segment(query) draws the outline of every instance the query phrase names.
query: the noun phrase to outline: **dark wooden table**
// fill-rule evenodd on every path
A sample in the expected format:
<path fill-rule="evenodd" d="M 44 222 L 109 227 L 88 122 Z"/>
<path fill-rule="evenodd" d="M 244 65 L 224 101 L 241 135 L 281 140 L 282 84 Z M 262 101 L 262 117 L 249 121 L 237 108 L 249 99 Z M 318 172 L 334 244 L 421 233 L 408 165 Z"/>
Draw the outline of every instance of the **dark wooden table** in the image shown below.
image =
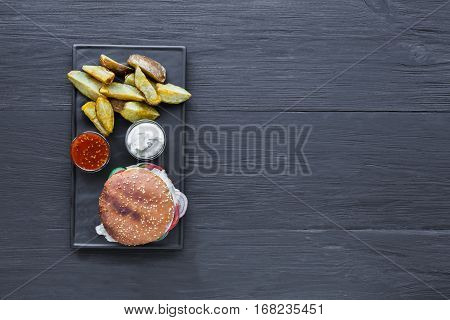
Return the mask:
<path fill-rule="evenodd" d="M 320 299 L 330 298 L 375 299 L 436 299 L 450 296 L 450 113 L 450 5 L 442 6 L 447 0 L 414 1 L 400 0 L 363 0 L 145 1 L 112 1 L 100 3 L 88 1 L 1 1 L 0 6 L 0 209 L 0 291 L 1 297 L 35 299 L 80 299 L 263 298 Z M 189 175 L 185 182 L 190 208 L 185 221 L 185 249 L 177 252 L 136 253 L 73 251 L 69 248 L 71 165 L 69 155 L 72 87 L 66 79 L 72 61 L 71 46 L 76 43 L 160 45 L 185 45 L 188 50 L 187 86 L 194 96 L 187 104 L 187 122 L 191 125 L 263 124 L 286 108 L 295 106 L 277 117 L 272 123 L 284 126 L 312 125 L 312 131 L 304 150 L 312 171 L 311 175 L 246 176 L 219 171 L 216 176 Z M 193 166 L 202 166 L 196 144 L 192 144 L 185 160 Z M 219 166 L 239 166 L 239 159 L 218 159 Z M 224 140 L 217 147 L 220 155 L 236 147 Z"/>

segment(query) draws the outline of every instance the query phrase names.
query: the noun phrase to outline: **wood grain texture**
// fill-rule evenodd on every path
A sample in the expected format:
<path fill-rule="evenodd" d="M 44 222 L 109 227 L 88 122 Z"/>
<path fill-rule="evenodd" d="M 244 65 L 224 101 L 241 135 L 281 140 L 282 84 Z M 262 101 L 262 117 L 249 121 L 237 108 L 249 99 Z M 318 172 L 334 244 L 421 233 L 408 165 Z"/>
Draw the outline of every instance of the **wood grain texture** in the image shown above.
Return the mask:
<path fill-rule="evenodd" d="M 78 252 L 11 297 L 29 299 L 87 299 L 274 299 L 443 299 L 441 295 L 415 278 L 417 277 L 446 296 L 450 293 L 448 269 L 450 264 L 447 258 L 449 237 L 449 232 L 421 232 L 357 231 L 352 233 L 415 276 L 410 275 L 348 235 L 339 231 L 288 231 L 281 233 L 274 229 L 235 231 L 190 228 L 187 223 L 185 250 L 176 252 L 141 254 L 117 254 L 109 252 Z M 7 277 L 2 277 L 1 293 L 4 294 L 66 254 L 66 248 L 41 250 L 21 249 L 19 254 L 10 248 L 1 247 L 2 257 L 8 257 Z M 67 238 L 64 232 L 54 232 L 53 241 L 63 241 Z"/>
<path fill-rule="evenodd" d="M 94 2 L 55 1 L 44 0 L 37 3 L 26 1 L 10 3 L 14 10 L 4 4 L 0 4 L 0 41 L 8 45 L 2 48 L 0 77 L 8 80 L 0 90 L 2 97 L 0 109 L 33 110 L 37 108 L 51 110 L 70 109 L 70 84 L 64 78 L 70 67 L 71 45 L 75 43 L 170 45 L 186 45 L 188 50 L 188 88 L 194 95 L 188 106 L 195 110 L 282 110 L 309 96 L 293 110 L 353 110 L 422 111 L 449 110 L 449 85 L 450 81 L 448 44 L 450 39 L 450 22 L 447 18 L 449 9 L 445 7 L 418 24 L 413 24 L 442 4 L 444 0 L 417 1 L 395 0 L 366 0 L 326 1 L 268 0 L 212 2 L 204 0 L 187 3 L 183 1 L 133 1 L 133 7 L 126 1 L 110 1 L 107 6 Z M 18 95 L 14 87 L 15 83 L 34 83 Z M 313 94 L 309 94 L 340 74 L 340 76 Z M 339 74 L 353 65 L 346 73 Z M 360 64 L 354 64 L 367 56 Z"/>
<path fill-rule="evenodd" d="M 450 116 L 445 113 L 377 113 L 328 112 L 286 113 L 278 117 L 269 128 L 286 131 L 289 126 L 296 128 L 309 125 L 312 129 L 303 151 L 313 173 L 309 176 L 302 175 L 300 169 L 302 159 L 293 147 L 301 132 L 273 141 L 269 131 L 257 131 L 274 114 L 270 112 L 247 113 L 238 117 L 232 112 L 192 112 L 187 115 L 189 125 L 198 128 L 212 124 L 222 126 L 222 132 L 218 139 L 208 135 L 201 135 L 198 143 L 188 136 L 188 174 L 192 173 L 187 180 L 187 196 L 193 199 L 191 209 L 196 212 L 193 223 L 209 228 L 245 229 L 249 227 L 265 229 L 272 227 L 282 229 L 336 229 L 337 227 L 300 202 L 302 201 L 323 213 L 337 223 L 349 229 L 435 229 L 450 229 L 448 214 L 450 207 L 447 195 L 450 191 L 450 170 L 447 162 L 450 157 L 449 126 Z M 238 128 L 245 125 L 258 135 L 254 138 L 249 134 L 249 143 L 239 143 L 238 135 L 245 141 L 246 134 Z M 211 213 L 210 206 L 215 203 L 223 204 L 219 218 Z M 295 195 L 297 199 L 267 180 L 265 175 Z M 277 161 L 286 165 L 274 170 L 269 166 Z M 212 163 L 213 169 L 205 176 L 199 175 Z"/>
<path fill-rule="evenodd" d="M 69 253 L 70 193 L 70 117 L 72 89 L 65 76 L 71 67 L 73 43 L 165 45 L 186 45 L 188 50 L 187 86 L 194 96 L 188 104 L 187 122 L 195 126 L 212 125 L 262 124 L 305 96 L 309 97 L 273 122 L 281 126 L 311 124 L 313 130 L 304 150 L 312 170 L 312 176 L 269 175 L 287 190 L 340 225 L 351 230 L 348 234 L 261 176 L 228 175 L 226 170 L 253 162 L 251 156 L 220 158 L 236 145 L 222 137 L 217 145 L 220 170 L 213 178 L 195 172 L 186 178 L 186 191 L 191 203 L 186 219 L 184 251 L 144 254 L 77 252 L 8 298 L 44 299 L 152 299 L 258 298 L 323 299 L 327 298 L 374 299 L 437 299 L 450 295 L 449 254 L 449 152 L 449 34 L 448 6 L 416 24 L 445 0 L 416 1 L 396 0 L 310 0 L 194 1 L 133 1 L 109 1 L 107 6 L 91 1 L 0 2 L 0 151 L 0 296 L 3 296 Z M 187 163 L 193 168 L 204 166 L 205 138 L 188 145 Z M 279 144 L 273 150 L 282 155 L 287 147 Z M 364 57 L 358 64 L 341 73 Z"/>
<path fill-rule="evenodd" d="M 306 188 L 293 178 L 281 177 L 284 186 L 339 222 L 349 228 L 377 228 L 381 230 L 353 230 L 349 234 L 327 223 L 287 194 L 278 190 L 266 180 L 241 176 L 227 177 L 221 172 L 214 178 L 204 178 L 194 173 L 186 179 L 186 187 L 191 205 L 185 219 L 185 249 L 180 252 L 141 254 L 124 254 L 101 252 L 76 252 L 50 271 L 15 294 L 11 298 L 119 299 L 230 298 L 272 298 L 435 299 L 443 297 L 374 251 L 378 251 L 444 295 L 450 295 L 448 254 L 449 230 L 425 230 L 434 217 L 433 229 L 446 227 L 445 179 L 447 172 L 439 163 L 449 151 L 448 144 L 440 143 L 441 151 L 414 159 L 421 153 L 414 147 L 421 144 L 426 152 L 434 152 L 441 138 L 447 134 L 445 129 L 446 115 L 433 114 L 349 113 L 299 113 L 278 120 L 280 125 L 290 121 L 313 124 L 313 131 L 306 149 L 313 171 Z M 0 172 L 0 201 L 2 205 L 0 245 L 0 287 L 2 296 L 69 253 L 70 181 L 70 161 L 66 152 L 70 144 L 69 112 L 41 111 L 31 112 L 3 111 L 1 118 L 0 147 L 6 157 Z M 215 116 L 215 124 L 228 124 L 231 114 L 227 112 L 208 113 L 190 112 L 188 121 L 198 127 Z M 380 172 L 381 182 L 372 166 L 393 167 L 388 176 Z M 19 117 L 27 131 L 13 132 Z M 386 149 L 401 153 L 385 158 L 379 155 Z M 251 121 L 257 122 L 271 114 L 259 113 Z M 199 149 L 195 154 L 188 154 L 188 161 L 193 161 L 202 153 Z M 402 159 L 404 170 L 395 167 L 394 159 Z M 335 154 L 334 161 L 323 159 L 327 153 Z M 28 201 L 17 201 L 23 193 L 28 194 Z M 443 171 L 436 177 L 432 168 Z M 380 208 L 384 197 L 389 205 Z M 434 161 L 428 170 L 426 160 Z M 396 196 L 400 198 L 400 204 L 391 199 Z M 161 287 L 157 293 L 150 288 Z M 46 131 L 40 127 L 46 122 Z M 417 204 L 426 209 L 418 210 Z M 363 166 L 369 160 L 371 166 Z M 154 276 L 148 277 L 149 269 Z"/>

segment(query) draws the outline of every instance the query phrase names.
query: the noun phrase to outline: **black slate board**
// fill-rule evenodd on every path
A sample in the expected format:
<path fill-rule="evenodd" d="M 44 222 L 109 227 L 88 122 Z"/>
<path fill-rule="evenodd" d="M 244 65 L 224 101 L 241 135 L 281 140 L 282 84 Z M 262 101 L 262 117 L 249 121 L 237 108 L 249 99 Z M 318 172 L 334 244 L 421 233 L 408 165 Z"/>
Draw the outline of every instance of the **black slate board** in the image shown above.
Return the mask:
<path fill-rule="evenodd" d="M 109 174 L 116 167 L 133 165 L 138 162 L 127 152 L 124 142 L 126 130 L 132 124 L 116 114 L 114 131 L 108 138 L 111 148 L 111 158 L 106 168 L 97 173 L 85 173 L 73 167 L 72 186 L 73 190 L 72 201 L 71 244 L 73 248 L 144 250 L 163 249 L 183 249 L 183 218 L 178 225 L 164 240 L 143 246 L 128 247 L 106 241 L 104 237 L 96 235 L 95 228 L 100 222 L 98 215 L 98 197 Z M 112 45 L 73 45 L 73 70 L 81 70 L 83 65 L 98 65 L 98 58 L 102 53 L 122 63 L 126 62 L 129 55 L 136 53 L 148 56 L 158 61 L 164 65 L 167 71 L 167 82 L 185 87 L 186 59 L 186 48 L 181 46 L 134 46 Z M 184 175 L 183 171 L 184 163 L 184 142 L 183 133 L 185 121 L 185 111 L 184 104 L 174 106 L 161 105 L 158 109 L 161 115 L 157 120 L 165 129 L 167 137 L 166 148 L 162 156 L 153 162 L 164 167 L 175 186 L 183 192 L 184 186 Z M 72 138 L 81 133 L 88 130 L 95 130 L 94 126 L 82 112 L 80 108 L 88 99 L 81 94 L 74 87 L 72 117 Z"/>

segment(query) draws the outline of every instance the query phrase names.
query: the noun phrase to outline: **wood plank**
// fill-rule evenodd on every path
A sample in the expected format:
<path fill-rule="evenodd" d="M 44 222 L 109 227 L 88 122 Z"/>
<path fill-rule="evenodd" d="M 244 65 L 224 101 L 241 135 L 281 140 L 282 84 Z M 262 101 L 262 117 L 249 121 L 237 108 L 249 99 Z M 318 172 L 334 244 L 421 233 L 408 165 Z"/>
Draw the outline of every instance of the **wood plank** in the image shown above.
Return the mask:
<path fill-rule="evenodd" d="M 428 285 L 446 296 L 450 295 L 448 247 L 450 236 L 448 232 L 421 232 L 358 231 L 352 233 L 396 263 L 401 269 L 342 231 L 279 231 L 274 229 L 260 230 L 214 230 L 195 228 L 187 222 L 186 243 L 185 249 L 179 252 L 142 254 L 120 254 L 108 252 L 78 252 L 10 297 L 17 299 L 184 299 L 307 299 L 439 299 L 444 298 Z M 25 249 L 17 250 L 1 246 L 2 270 L 6 271 L 0 273 L 0 292 L 2 296 L 68 253 L 68 249 L 50 250 Z M 65 240 L 65 233 L 54 233 L 52 238 L 54 242 Z"/>
<path fill-rule="evenodd" d="M 280 116 L 276 124 L 284 127 L 290 124 L 300 127 L 305 124 L 312 125 L 312 132 L 304 150 L 312 171 L 312 176 L 268 174 L 268 177 L 339 225 L 352 230 L 370 229 L 411 230 L 450 230 L 448 193 L 450 188 L 450 170 L 448 166 L 450 151 L 448 140 L 450 114 L 432 113 L 291 113 Z M 70 112 L 29 112 L 3 111 L 0 120 L 0 147 L 3 153 L 0 171 L 0 201 L 11 214 L 0 216 L 0 222 L 11 232 L 1 233 L 0 237 L 5 246 L 20 243 L 22 238 L 27 238 L 26 244 L 50 245 L 42 235 L 42 230 L 68 228 L 70 213 L 70 161 L 68 152 L 70 143 Z M 236 154 L 227 158 L 227 152 L 241 149 L 223 136 L 217 143 L 219 171 L 215 176 L 205 175 L 198 171 L 186 176 L 186 192 L 190 200 L 189 223 L 196 227 L 229 230 L 266 229 L 287 230 L 338 229 L 336 225 L 318 214 L 253 170 L 244 175 L 232 173 L 231 169 L 240 169 L 243 165 L 256 163 L 256 169 L 262 163 L 271 161 L 270 153 L 255 159 L 253 154 Z M 187 121 L 196 127 L 213 123 L 217 125 L 262 124 L 274 113 L 251 113 L 252 120 L 227 112 L 190 112 Z M 203 157 L 208 154 L 205 144 L 210 143 L 206 137 L 188 144 L 186 161 L 190 168 L 203 168 L 206 163 Z M 280 144 L 273 149 L 279 157 L 286 153 L 286 145 Z M 298 168 L 298 164 L 293 161 L 287 169 Z M 18 201 L 25 192 L 29 201 Z M 17 130 L 17 121 L 26 130 Z M 27 221 L 32 223 L 33 228 L 23 226 Z"/>
<path fill-rule="evenodd" d="M 273 113 L 260 112 L 247 114 L 228 112 L 190 112 L 188 116 L 188 123 L 197 128 L 207 125 L 223 126 L 223 133 L 216 142 L 208 136 L 201 136 L 198 141 L 188 138 L 188 173 L 192 172 L 186 181 L 186 192 L 190 199 L 191 223 L 204 227 L 224 229 L 263 229 L 276 228 L 281 230 L 318 229 L 334 229 L 339 227 L 306 206 L 302 201 L 316 209 L 334 222 L 350 229 L 450 229 L 448 194 L 450 190 L 450 169 L 447 162 L 450 158 L 449 127 L 450 115 L 445 113 L 290 113 L 281 115 L 273 124 L 282 128 L 310 125 L 312 130 L 303 151 L 313 173 L 309 176 L 300 175 L 300 165 L 295 153 L 289 153 L 289 147 L 294 145 L 299 134 L 287 136 L 270 147 L 270 140 L 262 139 L 270 133 L 263 133 L 248 144 L 239 144 L 235 136 L 244 133 L 237 131 L 238 126 L 261 125 L 273 117 Z M 268 164 L 278 161 L 278 157 L 285 158 L 287 170 L 273 173 L 265 172 L 267 176 L 285 189 L 281 189 L 262 175 Z M 202 170 L 211 161 L 217 171 L 211 175 Z M 219 204 L 220 209 L 216 209 L 215 204 Z"/>
<path fill-rule="evenodd" d="M 95 252 L 78 252 L 12 297 L 19 298 L 181 298 L 308 298 L 402 298 L 426 299 L 442 298 L 437 293 L 341 230 L 316 230 L 336 228 L 299 204 L 295 199 L 260 178 L 218 175 L 215 179 L 191 175 L 185 183 L 191 205 L 186 217 L 186 245 L 184 251 L 148 255 Z M 348 228 L 412 229 L 432 227 L 438 229 L 448 227 L 446 194 L 448 171 L 447 114 L 353 113 L 291 113 L 278 119 L 278 124 L 312 124 L 313 130 L 305 149 L 313 171 L 311 177 L 278 177 L 283 186 Z M 70 252 L 68 245 L 70 166 L 67 150 L 69 146 L 69 112 L 29 112 L 3 111 L 0 120 L 0 147 L 3 151 L 0 186 L 0 201 L 4 209 L 0 218 L 2 226 L 0 253 L 2 257 L 0 280 L 3 295 Z M 352 233 L 442 293 L 448 295 L 448 231 L 406 230 L 359 230 Z M 196 126 L 204 124 L 242 124 L 250 121 L 228 112 L 207 113 L 191 112 L 189 121 Z M 254 123 L 261 123 L 274 114 L 261 112 L 252 114 Z M 17 130 L 18 119 L 25 130 Z M 19 201 L 25 193 L 27 201 Z M 150 288 L 161 288 L 157 293 Z M 153 277 L 147 276 L 150 269 Z"/>
<path fill-rule="evenodd" d="M 71 137 L 70 120 L 71 112 L 25 111 L 21 112 L 4 111 L 0 113 L 0 151 L 2 149 L 0 173 L 0 202 L 2 206 L 0 221 L 4 228 L 0 235 L 0 240 L 2 247 L 7 248 L 22 246 L 39 248 L 64 247 L 69 245 L 70 203 L 71 199 L 70 184 L 71 166 L 69 151 Z M 67 238 L 64 242 L 53 243 L 51 238 L 54 231 L 64 228 Z"/>
<path fill-rule="evenodd" d="M 0 109 L 17 110 L 70 110 L 70 86 L 64 75 L 70 70 L 71 44 L 78 43 L 168 45 L 186 45 L 188 49 L 188 88 L 194 95 L 188 106 L 195 110 L 235 110 L 278 111 L 291 106 L 368 54 L 385 43 L 442 4 L 444 0 L 430 0 L 425 3 L 401 0 L 381 1 L 365 1 L 287 0 L 241 2 L 237 0 L 213 3 L 203 0 L 187 4 L 181 1 L 159 1 L 149 6 L 147 1 L 134 1 L 132 6 L 125 2 L 111 1 L 106 7 L 96 3 L 61 1 L 56 6 L 54 1 L 44 0 L 37 3 L 26 1 L 11 3 L 12 7 L 34 21 L 36 25 L 4 4 L 0 4 L 0 41 L 9 44 L 1 48 L 0 77 L 5 80 L 0 88 L 1 99 Z M 445 7 L 403 34 L 292 109 L 318 111 L 318 110 L 423 111 L 448 110 L 450 74 L 447 70 L 450 23 Z"/>

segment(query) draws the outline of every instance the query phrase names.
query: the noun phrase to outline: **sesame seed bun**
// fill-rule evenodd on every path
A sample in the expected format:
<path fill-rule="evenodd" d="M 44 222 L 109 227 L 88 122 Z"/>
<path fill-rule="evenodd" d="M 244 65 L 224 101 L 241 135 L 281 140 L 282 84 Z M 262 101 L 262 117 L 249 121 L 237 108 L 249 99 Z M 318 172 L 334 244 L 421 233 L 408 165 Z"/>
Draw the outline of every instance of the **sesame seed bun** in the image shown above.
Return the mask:
<path fill-rule="evenodd" d="M 106 182 L 99 198 L 99 212 L 100 218 L 105 229 L 112 238 L 123 245 L 132 246 L 146 244 L 160 239 L 168 230 L 174 218 L 174 201 L 170 192 L 166 184 L 159 176 L 144 168 L 134 167 L 117 173 L 112 175 Z"/>

